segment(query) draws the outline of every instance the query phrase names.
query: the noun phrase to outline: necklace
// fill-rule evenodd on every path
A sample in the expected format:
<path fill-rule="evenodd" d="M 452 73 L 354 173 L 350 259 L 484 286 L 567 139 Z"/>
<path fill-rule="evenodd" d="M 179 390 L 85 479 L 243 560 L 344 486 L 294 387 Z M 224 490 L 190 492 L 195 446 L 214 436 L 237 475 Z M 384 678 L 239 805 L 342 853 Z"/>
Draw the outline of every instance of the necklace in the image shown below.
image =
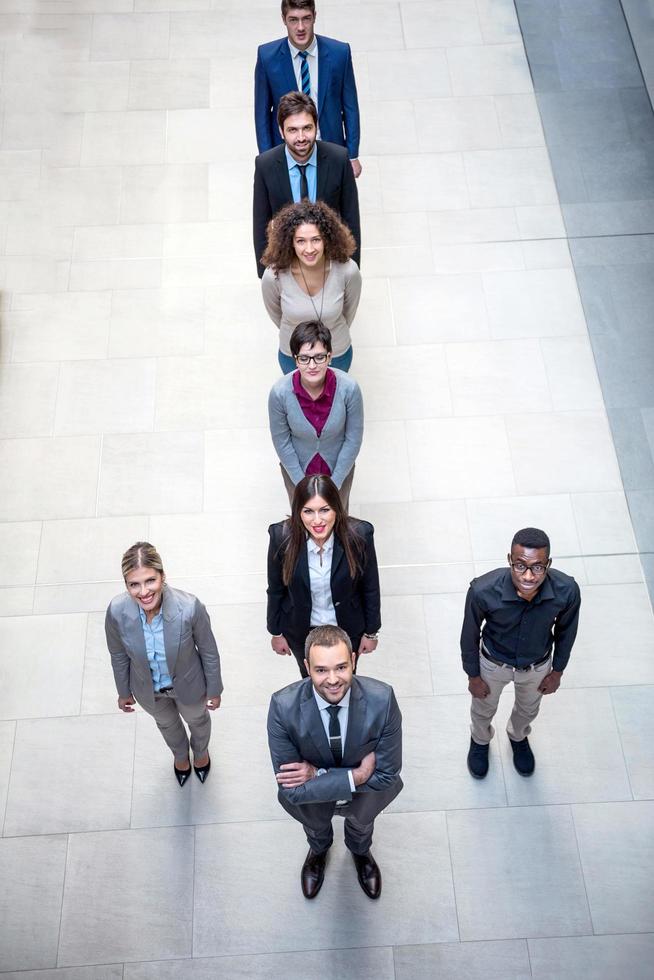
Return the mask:
<path fill-rule="evenodd" d="M 321 301 L 320 310 L 319 314 L 318 311 L 311 295 L 307 281 L 302 267 L 302 263 L 298 259 L 298 265 L 305 286 L 306 292 L 309 298 L 318 322 L 323 326 L 322 318 L 322 314 L 324 302 L 324 295 L 327 271 L 327 263 L 325 259 L 323 265 L 323 280 L 321 292 Z"/>

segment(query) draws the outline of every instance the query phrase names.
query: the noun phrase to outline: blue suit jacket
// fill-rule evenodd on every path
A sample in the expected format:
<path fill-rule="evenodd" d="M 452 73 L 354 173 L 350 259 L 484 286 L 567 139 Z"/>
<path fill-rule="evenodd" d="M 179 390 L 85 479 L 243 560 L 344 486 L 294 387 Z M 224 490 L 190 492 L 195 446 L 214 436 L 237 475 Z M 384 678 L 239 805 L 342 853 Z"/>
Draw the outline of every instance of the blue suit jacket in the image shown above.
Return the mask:
<path fill-rule="evenodd" d="M 356 159 L 359 153 L 360 126 L 358 101 L 350 48 L 346 43 L 316 34 L 318 49 L 319 100 L 318 113 L 321 140 L 347 147 L 349 159 Z M 265 152 L 282 142 L 277 123 L 277 109 L 280 98 L 289 92 L 298 90 L 287 37 L 259 46 L 255 72 L 255 125 L 259 153 Z"/>

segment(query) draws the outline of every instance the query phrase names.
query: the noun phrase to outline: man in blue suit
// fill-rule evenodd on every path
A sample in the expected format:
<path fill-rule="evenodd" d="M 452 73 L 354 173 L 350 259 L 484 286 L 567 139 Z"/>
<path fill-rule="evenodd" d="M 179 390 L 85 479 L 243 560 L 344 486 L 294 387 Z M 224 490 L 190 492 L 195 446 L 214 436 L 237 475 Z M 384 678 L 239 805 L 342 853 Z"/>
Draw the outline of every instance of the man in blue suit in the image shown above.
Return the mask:
<path fill-rule="evenodd" d="M 319 126 L 319 139 L 346 147 L 355 178 L 361 174 L 361 166 L 358 159 L 360 130 L 358 101 L 350 48 L 346 43 L 314 34 L 315 0 L 282 0 L 281 9 L 288 36 L 259 46 L 255 71 L 255 124 L 259 153 L 265 152 L 282 142 L 277 123 L 277 109 L 280 98 L 288 92 L 299 91 L 311 97 L 318 108 Z"/>

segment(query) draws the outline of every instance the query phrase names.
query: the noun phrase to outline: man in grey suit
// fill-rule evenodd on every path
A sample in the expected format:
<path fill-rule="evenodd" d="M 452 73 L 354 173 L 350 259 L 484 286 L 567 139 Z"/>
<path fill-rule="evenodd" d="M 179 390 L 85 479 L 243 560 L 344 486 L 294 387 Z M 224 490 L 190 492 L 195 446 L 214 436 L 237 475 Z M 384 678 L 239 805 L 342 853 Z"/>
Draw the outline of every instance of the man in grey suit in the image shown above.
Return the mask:
<path fill-rule="evenodd" d="M 345 817 L 345 844 L 352 853 L 360 885 L 368 897 L 375 899 L 381 894 L 381 872 L 370 851 L 375 818 L 399 793 L 403 786 L 401 778 L 401 714 L 391 686 L 369 677 L 355 677 L 351 643 L 346 631 L 332 625 L 314 628 L 307 637 L 305 648 L 308 677 L 273 694 L 268 715 L 268 742 L 278 785 L 278 799 L 286 811 L 303 825 L 310 848 L 301 871 L 302 892 L 307 899 L 315 898 L 323 883 L 328 851 L 333 841 L 332 818 L 335 812 Z"/>

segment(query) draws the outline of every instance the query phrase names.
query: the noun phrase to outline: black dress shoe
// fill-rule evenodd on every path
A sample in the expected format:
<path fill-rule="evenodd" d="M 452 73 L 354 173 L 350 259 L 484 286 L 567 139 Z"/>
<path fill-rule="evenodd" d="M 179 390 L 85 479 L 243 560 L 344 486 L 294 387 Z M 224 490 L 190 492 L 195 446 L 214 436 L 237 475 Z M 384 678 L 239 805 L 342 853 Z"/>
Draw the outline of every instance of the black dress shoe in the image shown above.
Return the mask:
<path fill-rule="evenodd" d="M 382 882 L 381 872 L 377 864 L 370 851 L 361 855 L 352 853 L 352 855 L 356 868 L 359 882 L 363 890 L 370 899 L 377 899 L 381 896 Z"/>
<path fill-rule="evenodd" d="M 509 738 L 512 749 L 514 766 L 518 773 L 526 778 L 533 774 L 535 767 L 535 759 L 526 736 L 525 738 L 519 741 L 515 741 Z"/>
<path fill-rule="evenodd" d="M 174 772 L 177 780 L 180 786 L 183 786 L 190 777 L 191 773 L 190 766 L 188 770 L 181 770 L 177 768 L 174 763 Z"/>
<path fill-rule="evenodd" d="M 489 752 L 489 744 L 477 744 L 471 737 L 470 746 L 467 758 L 467 764 L 470 774 L 477 779 L 483 779 L 487 775 L 489 766 L 488 758 Z"/>
<path fill-rule="evenodd" d="M 197 767 L 194 764 L 194 770 L 197 777 L 201 783 L 204 783 L 208 775 L 211 765 L 211 761 L 209 757 L 207 764 L 205 766 Z"/>
<path fill-rule="evenodd" d="M 316 897 L 323 883 L 328 852 L 316 853 L 310 849 L 302 867 L 301 876 L 301 882 L 302 892 L 305 898 L 312 899 Z"/>

